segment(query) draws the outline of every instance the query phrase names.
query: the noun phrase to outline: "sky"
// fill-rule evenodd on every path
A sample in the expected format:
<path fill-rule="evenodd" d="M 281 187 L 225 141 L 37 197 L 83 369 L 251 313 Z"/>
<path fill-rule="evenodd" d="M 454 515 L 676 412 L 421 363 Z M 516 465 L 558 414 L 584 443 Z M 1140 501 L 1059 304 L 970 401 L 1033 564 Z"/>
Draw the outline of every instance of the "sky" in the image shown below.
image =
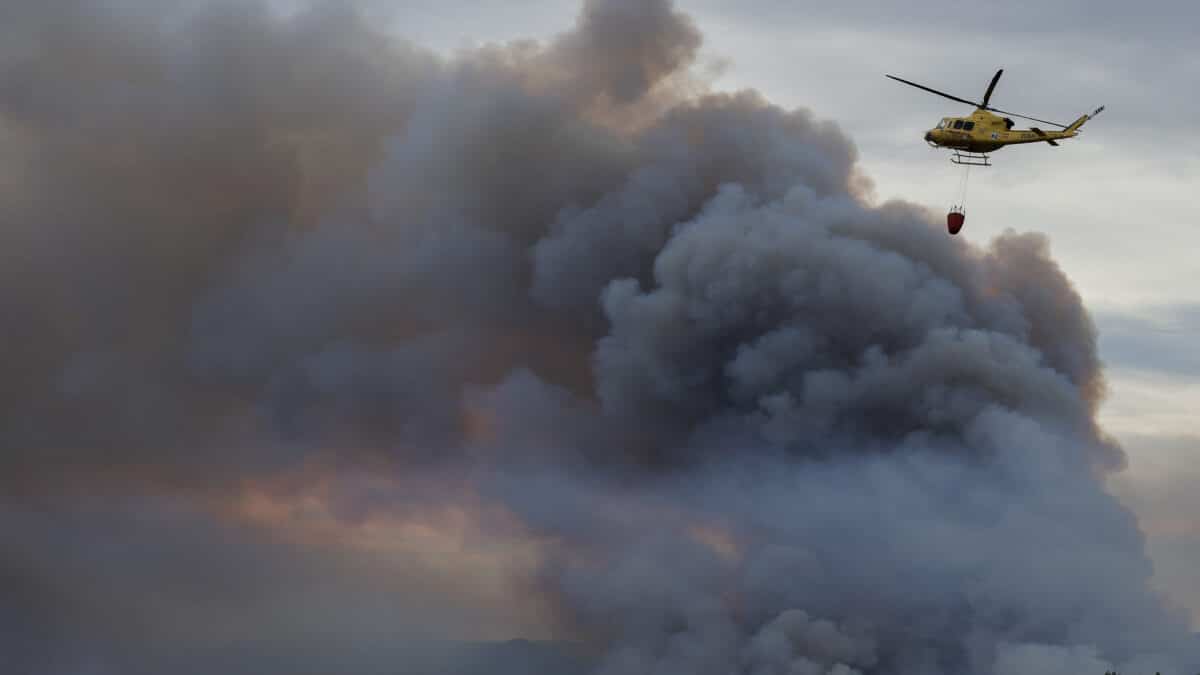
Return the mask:
<path fill-rule="evenodd" d="M 28 673 L 305 672 L 478 672 L 481 659 L 456 643 L 530 637 L 580 645 L 602 675 L 944 673 L 1195 672 L 1200 624 L 1200 425 L 1200 270 L 1191 198 L 1200 177 L 1200 133 L 1185 124 L 1200 66 L 1189 32 L 1200 12 L 1190 3 L 1050 3 L 971 10 L 954 3 L 842 3 L 826 8 L 769 0 L 354 1 L 331 4 L 124 0 L 0 5 L 0 298 L 10 347 L 0 357 L 0 643 Z M 953 239 L 939 225 L 963 172 L 920 138 L 939 119 L 968 109 L 883 78 L 887 72 L 973 99 L 1002 66 L 996 106 L 1065 122 L 1104 103 L 1107 111 L 1062 147 L 1010 147 L 970 174 L 966 229 Z M 518 644 L 498 672 L 527 672 Z"/>
<path fill-rule="evenodd" d="M 971 109 L 882 78 L 889 73 L 968 99 L 980 99 L 995 70 L 1005 69 L 991 103 L 1004 109 L 1066 123 L 1104 104 L 1106 109 L 1078 138 L 1057 148 L 1028 146 L 995 151 L 992 166 L 969 171 L 965 237 L 982 243 L 1009 228 L 1049 234 L 1053 253 L 1077 287 L 1099 328 L 1110 393 L 1099 418 L 1129 453 L 1130 468 L 1112 479 L 1111 489 L 1137 511 L 1148 534 L 1161 585 L 1200 618 L 1200 520 L 1200 497 L 1188 496 L 1200 472 L 1200 263 L 1200 230 L 1193 197 L 1200 184 L 1200 130 L 1185 121 L 1198 102 L 1191 82 L 1200 81 L 1200 56 L 1186 27 L 1200 20 L 1200 8 L 1189 2 L 1055 2 L 967 7 L 957 2 L 845 2 L 819 6 L 782 0 L 680 0 L 704 33 L 703 66 L 716 90 L 756 89 L 778 105 L 807 108 L 839 125 L 855 140 L 862 168 L 874 183 L 874 200 L 905 199 L 941 212 L 955 202 L 963 169 L 948 162 L 948 151 L 929 149 L 920 137 L 942 117 L 968 114 Z M 450 52 L 465 45 L 554 35 L 575 16 L 575 3 L 535 0 L 518 4 L 486 1 L 459 7 L 453 2 L 376 2 L 361 5 L 413 40 Z"/>

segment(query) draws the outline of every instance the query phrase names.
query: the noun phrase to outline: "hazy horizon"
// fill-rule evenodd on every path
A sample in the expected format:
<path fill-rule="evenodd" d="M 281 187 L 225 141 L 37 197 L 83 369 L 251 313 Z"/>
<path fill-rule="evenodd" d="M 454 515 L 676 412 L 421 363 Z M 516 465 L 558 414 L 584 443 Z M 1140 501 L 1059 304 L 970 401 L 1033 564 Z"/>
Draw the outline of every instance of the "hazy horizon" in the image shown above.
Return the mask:
<path fill-rule="evenodd" d="M 965 22 L 952 3 L 854 3 L 807 9 L 774 0 L 607 0 L 455 3 L 67 0 L 0 10 L 0 225 L 6 237 L 0 304 L 11 340 L 0 360 L 0 619 L 0 650 L 29 675 L 183 672 L 541 672 L 859 675 L 1149 672 L 1190 675 L 1200 666 L 1199 492 L 1200 271 L 1189 191 L 1200 176 L 1200 134 L 1178 120 L 1200 66 L 1190 45 L 1191 4 L 1049 3 L 1032 24 L 1020 13 L 985 9 Z M 941 117 L 969 110 L 883 78 L 888 72 L 973 99 L 1002 66 L 995 105 L 1064 121 L 1106 103 L 1107 111 L 1061 147 L 1008 147 L 971 173 L 964 233 L 950 238 L 942 221 L 962 172 L 920 138 Z"/>

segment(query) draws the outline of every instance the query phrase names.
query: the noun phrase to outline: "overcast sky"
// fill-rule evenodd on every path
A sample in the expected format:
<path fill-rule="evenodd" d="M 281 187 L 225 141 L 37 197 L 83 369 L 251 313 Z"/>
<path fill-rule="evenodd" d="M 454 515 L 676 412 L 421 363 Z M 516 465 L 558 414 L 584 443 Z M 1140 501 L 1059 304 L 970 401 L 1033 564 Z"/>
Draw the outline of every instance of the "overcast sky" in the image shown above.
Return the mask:
<path fill-rule="evenodd" d="M 1006 110 L 1066 123 L 1102 104 L 1108 108 L 1075 139 L 1055 147 L 1027 146 L 996 151 L 992 167 L 971 170 L 964 236 L 982 243 L 1008 228 L 1042 231 L 1051 237 L 1053 254 L 1077 285 L 1098 326 L 1111 389 L 1101 420 L 1130 453 L 1130 469 L 1113 480 L 1112 487 L 1141 517 L 1162 586 L 1200 618 L 1200 518 L 1200 491 L 1191 490 L 1200 474 L 1200 265 L 1200 235 L 1194 202 L 1200 183 L 1200 130 L 1192 123 L 1199 100 L 1200 50 L 1195 49 L 1193 28 L 1200 23 L 1200 7 L 1188 1 L 1002 3 L 984 6 L 942 1 L 805 3 L 788 0 L 679 0 L 704 33 L 705 49 L 718 89 L 755 88 L 780 106 L 807 108 L 838 123 L 858 144 L 862 167 L 874 182 L 876 200 L 907 199 L 941 212 L 954 202 L 962 169 L 949 163 L 947 152 L 926 147 L 920 137 L 943 116 L 970 113 L 970 109 L 883 78 L 887 72 L 969 99 L 980 97 L 996 68 L 1006 69 L 991 101 Z M 410 39 L 445 52 L 481 42 L 550 37 L 572 23 L 578 4 L 570 0 L 501 1 L 361 0 L 361 5 Z"/>
<path fill-rule="evenodd" d="M 1194 48 L 1195 4 L 598 0 L 577 22 L 581 0 L 331 0 L 365 11 L 298 13 L 296 22 L 257 12 L 251 0 L 0 1 L 0 298 L 10 339 L 0 356 L 0 650 L 24 672 L 211 672 L 221 657 L 256 671 L 241 649 L 285 656 L 289 673 L 332 668 L 311 654 L 371 662 L 337 672 L 392 672 L 396 645 L 520 637 L 613 642 L 612 662 L 632 672 L 675 672 L 620 655 L 653 653 L 657 632 L 718 672 L 780 636 L 861 615 L 886 624 L 877 645 L 850 623 L 852 654 L 836 655 L 839 668 L 1057 675 L 1041 667 L 1015 667 L 1032 654 L 1059 660 L 1062 672 L 1157 671 L 1191 675 L 1200 647 L 1200 240 L 1189 198 L 1200 183 L 1200 135 L 1193 126 L 1200 58 Z M 1108 111 L 1060 147 L 1010 147 L 970 173 L 966 226 L 958 240 L 930 228 L 952 204 L 965 171 L 921 138 L 942 116 L 969 114 L 967 107 L 885 79 L 887 72 L 973 99 L 1005 69 L 992 101 L 1001 108 L 1066 123 L 1104 103 Z M 1099 389 L 1094 344 L 1070 278 L 1099 329 L 1109 392 L 1098 417 L 1131 457 L 1128 470 L 1094 422 Z M 1155 564 L 1155 585 L 1177 605 L 1170 617 L 1144 592 L 1149 571 L 1133 519 L 1104 488 L 1135 512 Z M 704 99 L 669 109 L 697 83 L 720 92 L 753 89 L 762 95 Z M 171 12 L 226 5 L 172 31 Z M 376 28 L 456 58 L 440 59 L 379 37 Z M 477 47 L 512 40 L 544 40 L 542 49 Z M 288 14 L 311 0 L 258 0 Z M 870 181 L 864 209 L 853 167 Z M 1187 661 L 1188 671 L 1139 666 Z"/>

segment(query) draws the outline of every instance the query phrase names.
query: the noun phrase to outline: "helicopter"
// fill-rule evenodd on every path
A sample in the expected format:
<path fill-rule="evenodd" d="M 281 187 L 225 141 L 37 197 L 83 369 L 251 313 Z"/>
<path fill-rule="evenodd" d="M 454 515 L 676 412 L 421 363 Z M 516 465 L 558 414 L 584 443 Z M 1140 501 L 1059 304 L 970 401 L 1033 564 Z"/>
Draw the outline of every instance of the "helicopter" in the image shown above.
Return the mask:
<path fill-rule="evenodd" d="M 950 235 L 957 235 L 965 223 L 965 199 L 970 166 L 991 166 L 988 153 L 1010 145 L 1044 142 L 1057 148 L 1059 140 L 1077 137 L 1081 126 L 1104 111 L 1104 106 L 1099 107 L 1089 114 L 1084 114 L 1068 125 L 1001 110 L 989 105 L 992 94 L 1004 71 L 1000 68 L 992 78 L 981 101 L 976 102 L 957 97 L 920 84 L 891 75 L 885 75 L 891 79 L 946 98 L 975 107 L 975 111 L 968 117 L 946 117 L 924 135 L 924 139 L 931 147 L 952 149 L 951 162 L 966 166 L 960 185 L 958 201 L 947 214 L 947 228 Z M 1011 116 L 1061 129 L 1046 131 L 1038 127 L 1026 129 L 1014 129 L 1015 124 Z"/>
<path fill-rule="evenodd" d="M 1063 124 L 1005 111 L 989 106 L 990 98 L 1004 70 L 1000 69 L 996 72 L 987 88 L 982 101 L 974 102 L 942 92 L 920 84 L 891 75 L 886 77 L 940 96 L 975 107 L 975 111 L 968 117 L 946 117 L 924 135 L 924 140 L 933 147 L 950 149 L 954 151 L 951 161 L 957 164 L 980 166 L 991 166 L 988 153 L 1010 145 L 1044 142 L 1057 148 L 1057 141 L 1077 136 L 1081 127 L 1104 110 L 1104 105 L 1089 114 L 1084 114 L 1070 124 Z M 1035 126 L 1027 129 L 1013 129 L 1015 122 L 1004 115 L 1061 128 L 1047 132 Z"/>

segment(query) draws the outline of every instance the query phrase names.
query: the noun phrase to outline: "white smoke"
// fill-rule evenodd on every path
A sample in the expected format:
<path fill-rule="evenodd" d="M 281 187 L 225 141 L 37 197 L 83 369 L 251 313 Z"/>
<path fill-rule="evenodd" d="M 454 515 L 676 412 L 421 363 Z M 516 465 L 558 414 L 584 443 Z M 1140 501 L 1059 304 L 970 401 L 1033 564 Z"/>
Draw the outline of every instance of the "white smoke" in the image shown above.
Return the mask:
<path fill-rule="evenodd" d="M 1185 622 L 1148 589 L 1151 568 L 1135 521 L 1101 483 L 1123 456 L 1094 421 L 1104 387 L 1091 320 L 1040 235 L 1008 233 L 983 250 L 944 235 L 925 211 L 908 203 L 865 204 L 851 139 L 807 110 L 783 110 L 754 93 L 697 93 L 698 28 L 668 1 L 586 0 L 575 28 L 547 44 L 490 45 L 443 60 L 375 31 L 352 12 L 328 8 L 285 19 L 236 4 L 181 22 L 72 1 L 4 8 L 0 62 L 1 206 L 9 263 L 0 270 L 0 303 L 16 341 L 0 358 L 0 484 L 17 508 L 0 526 L 13 543 L 0 588 L 21 590 L 17 613 L 0 610 L 2 626 L 21 625 L 19 661 L 29 673 L 62 672 L 52 653 L 74 651 L 130 672 L 183 661 L 178 635 L 157 644 L 99 628 L 101 613 L 72 606 L 115 582 L 149 627 L 176 610 L 153 589 L 178 588 L 197 568 L 196 555 L 113 555 L 85 581 L 52 561 L 80 548 L 80 523 L 32 517 L 29 509 L 77 515 L 79 494 L 109 486 L 207 504 L 253 482 L 319 465 L 334 513 L 350 522 L 374 511 L 410 513 L 445 505 L 505 514 L 487 542 L 537 553 L 514 588 L 549 607 L 555 631 L 580 640 L 603 675 L 979 673 L 1151 670 L 1180 675 L 1200 660 Z M 231 537 L 225 576 L 317 564 L 292 560 L 293 542 L 267 552 Z M 357 593 L 354 584 L 321 600 L 340 643 L 354 643 Z M 232 671 L 297 673 L 296 651 L 265 645 Z M 138 509 L 103 510 L 93 530 L 117 535 Z M 396 490 L 356 489 L 351 477 L 367 470 L 396 476 Z M 402 604 L 370 614 L 417 625 L 426 609 Z M 353 661 L 364 672 L 386 672 L 395 654 L 382 649 Z M 206 625 L 246 609 L 226 598 L 200 616 Z M 254 616 L 279 617 L 284 592 L 259 597 Z M 161 541 L 162 529 L 133 529 L 117 539 Z M 171 522 L 220 541 L 190 516 Z M 278 617 L 262 634 L 290 633 Z"/>

